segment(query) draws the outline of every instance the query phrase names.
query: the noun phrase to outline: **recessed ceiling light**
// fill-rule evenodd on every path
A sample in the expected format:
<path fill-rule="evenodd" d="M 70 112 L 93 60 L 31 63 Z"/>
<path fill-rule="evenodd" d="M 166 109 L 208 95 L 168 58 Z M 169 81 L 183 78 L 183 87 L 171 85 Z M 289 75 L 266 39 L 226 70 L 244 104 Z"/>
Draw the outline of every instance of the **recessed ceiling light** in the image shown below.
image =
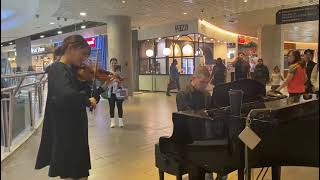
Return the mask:
<path fill-rule="evenodd" d="M 158 40 L 161 40 L 161 37 L 159 37 Z"/>
<path fill-rule="evenodd" d="M 225 42 L 223 43 L 227 44 L 227 42 Z"/>
<path fill-rule="evenodd" d="M 57 34 L 62 34 L 62 31 L 58 31 Z"/>
<path fill-rule="evenodd" d="M 14 43 L 12 42 L 8 43 L 11 45 Z"/>
<path fill-rule="evenodd" d="M 213 39 L 211 39 L 209 40 L 213 41 Z"/>
<path fill-rule="evenodd" d="M 220 41 L 221 40 L 216 41 L 219 43 Z"/>
<path fill-rule="evenodd" d="M 1 46 L 2 47 L 3 47 L 2 43 Z"/>
<path fill-rule="evenodd" d="M 187 15 L 187 13 L 185 12 L 182 14 Z"/>
<path fill-rule="evenodd" d="M 245 3 L 249 2 L 247 1 L 249 0 L 244 0 Z"/>
<path fill-rule="evenodd" d="M 52 25 L 56 23 L 53 22 L 48 23 Z"/>
<path fill-rule="evenodd" d="M 203 38 L 206 39 L 206 37 Z"/>
<path fill-rule="evenodd" d="M 127 1 L 123 0 L 122 3 L 125 4 L 126 2 Z"/>
<path fill-rule="evenodd" d="M 88 14 L 85 12 L 80 12 L 80 16 L 86 16 Z"/>
<path fill-rule="evenodd" d="M 44 38 L 46 36 L 42 35 L 41 34 L 40 38 Z"/>
<path fill-rule="evenodd" d="M 82 24 L 81 29 L 85 29 L 86 27 L 87 26 L 83 25 Z"/>

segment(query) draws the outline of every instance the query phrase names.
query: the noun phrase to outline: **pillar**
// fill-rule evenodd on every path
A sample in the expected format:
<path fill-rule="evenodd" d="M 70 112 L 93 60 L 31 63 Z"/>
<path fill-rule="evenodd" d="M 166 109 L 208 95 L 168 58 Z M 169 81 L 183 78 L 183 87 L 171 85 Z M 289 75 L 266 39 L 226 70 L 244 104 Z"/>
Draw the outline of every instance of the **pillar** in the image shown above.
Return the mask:
<path fill-rule="evenodd" d="M 131 21 L 130 17 L 126 16 L 110 16 L 107 20 L 108 47 L 108 63 L 108 67 L 110 67 L 110 58 L 117 58 L 118 62 L 121 66 L 122 74 L 126 79 L 124 80 L 124 84 L 129 90 L 129 95 L 133 95 L 134 85 L 133 81 L 134 77 L 134 73 L 133 67 L 134 69 L 132 54 L 132 40 Z"/>
<path fill-rule="evenodd" d="M 260 27 L 258 30 L 258 57 L 263 59 L 264 60 L 264 64 L 268 66 L 270 73 L 271 73 L 273 68 L 277 65 L 281 70 L 281 72 L 283 72 L 284 64 L 284 38 L 283 33 L 281 29 L 281 25 L 265 25 L 267 26 Z"/>
<path fill-rule="evenodd" d="M 15 40 L 16 50 L 16 63 L 18 68 L 20 66 L 22 71 L 27 71 L 29 66 L 32 66 L 32 62 L 31 47 L 31 37 L 29 36 L 30 37 L 26 37 Z"/>

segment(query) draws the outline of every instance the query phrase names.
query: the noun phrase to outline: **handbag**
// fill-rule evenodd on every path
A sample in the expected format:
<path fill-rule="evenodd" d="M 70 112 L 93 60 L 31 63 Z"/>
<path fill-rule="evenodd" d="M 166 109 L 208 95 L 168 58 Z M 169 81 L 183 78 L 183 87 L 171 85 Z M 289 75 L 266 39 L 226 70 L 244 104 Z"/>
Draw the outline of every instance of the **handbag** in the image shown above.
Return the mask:
<path fill-rule="evenodd" d="M 126 88 L 121 88 L 117 89 L 116 93 L 116 97 L 118 100 L 122 100 L 127 99 L 128 95 L 128 89 Z"/>

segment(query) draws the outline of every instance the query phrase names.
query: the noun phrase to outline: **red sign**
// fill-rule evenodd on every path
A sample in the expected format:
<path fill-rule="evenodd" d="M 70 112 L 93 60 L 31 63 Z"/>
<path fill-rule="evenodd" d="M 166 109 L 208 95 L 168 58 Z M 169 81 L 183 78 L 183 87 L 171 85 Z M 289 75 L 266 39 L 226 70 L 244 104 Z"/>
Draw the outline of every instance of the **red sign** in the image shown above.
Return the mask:
<path fill-rule="evenodd" d="M 246 42 L 246 41 L 245 37 L 241 36 L 239 36 L 239 42 L 238 40 L 239 44 L 245 44 Z"/>
<path fill-rule="evenodd" d="M 92 38 L 86 38 L 86 42 L 91 46 L 89 47 L 94 47 L 95 49 L 96 45 L 96 41 L 95 37 L 90 37 Z"/>

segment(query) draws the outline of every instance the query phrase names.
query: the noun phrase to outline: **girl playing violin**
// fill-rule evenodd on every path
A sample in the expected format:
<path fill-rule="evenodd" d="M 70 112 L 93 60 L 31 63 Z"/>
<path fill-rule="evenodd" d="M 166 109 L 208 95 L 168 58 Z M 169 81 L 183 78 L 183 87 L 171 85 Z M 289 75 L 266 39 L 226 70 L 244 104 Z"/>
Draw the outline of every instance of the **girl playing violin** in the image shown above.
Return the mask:
<path fill-rule="evenodd" d="M 74 67 L 78 67 L 89 57 L 91 48 L 83 37 L 79 35 L 72 35 L 64 39 L 61 49 L 61 56 L 60 60 L 53 63 L 48 70 L 48 93 L 45 112 L 41 141 L 36 162 L 35 169 L 40 169 L 49 165 L 49 177 L 54 177 L 59 176 L 64 179 L 73 180 L 86 180 L 89 175 L 89 169 L 91 169 L 89 148 L 88 139 L 88 121 L 86 107 L 90 107 L 94 108 L 98 102 L 98 98 L 99 94 L 93 94 L 89 92 L 82 83 L 81 78 Z"/>

